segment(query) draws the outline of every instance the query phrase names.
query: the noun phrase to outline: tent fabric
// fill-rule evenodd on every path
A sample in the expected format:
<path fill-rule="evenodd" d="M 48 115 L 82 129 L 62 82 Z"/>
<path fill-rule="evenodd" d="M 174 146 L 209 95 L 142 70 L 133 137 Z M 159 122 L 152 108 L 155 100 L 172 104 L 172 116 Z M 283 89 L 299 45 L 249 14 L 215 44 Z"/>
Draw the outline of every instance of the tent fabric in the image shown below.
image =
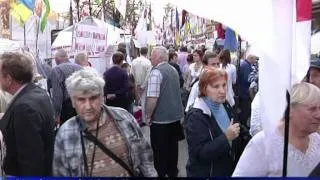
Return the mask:
<path fill-rule="evenodd" d="M 108 33 L 107 36 L 107 43 L 108 47 L 110 45 L 117 44 L 117 42 L 120 38 L 120 34 L 124 34 L 126 32 L 125 31 L 121 29 L 104 22 L 95 18 L 91 17 L 86 17 L 86 18 L 79 22 L 78 24 L 95 26 L 103 28 L 105 28 Z M 70 26 L 59 32 L 57 37 L 55 41 L 54 41 L 52 45 L 52 49 L 54 49 L 58 47 L 71 47 L 72 45 L 72 33 L 74 29 L 74 25 L 72 26 Z"/>

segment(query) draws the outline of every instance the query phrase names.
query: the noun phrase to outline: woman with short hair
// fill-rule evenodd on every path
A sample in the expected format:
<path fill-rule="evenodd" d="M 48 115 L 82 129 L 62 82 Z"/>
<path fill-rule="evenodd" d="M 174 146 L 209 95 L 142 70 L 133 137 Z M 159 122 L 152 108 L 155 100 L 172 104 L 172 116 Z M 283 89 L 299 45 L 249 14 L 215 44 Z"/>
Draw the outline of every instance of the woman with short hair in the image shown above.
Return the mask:
<path fill-rule="evenodd" d="M 302 82 L 294 85 L 291 90 L 289 130 L 288 162 L 287 175 L 290 176 L 300 177 L 302 176 L 307 177 L 320 161 L 320 155 L 319 151 L 320 147 L 320 136 L 317 132 L 320 124 L 320 89 L 312 84 Z M 267 133 L 262 131 L 255 135 L 248 144 L 241 157 L 233 174 L 233 176 L 243 176 L 247 177 L 262 176 L 282 176 L 283 158 L 284 136 L 284 118 L 282 118 L 276 128 Z"/>
<path fill-rule="evenodd" d="M 202 50 L 195 50 L 193 53 L 193 59 L 194 63 L 190 64 L 190 65 L 186 73 L 187 73 L 185 83 L 185 88 L 189 91 L 190 91 L 193 84 L 196 81 L 200 74 L 203 67 L 202 60 L 201 62 L 203 55 Z"/>
<path fill-rule="evenodd" d="M 128 74 L 121 67 L 125 59 L 125 55 L 121 52 L 117 52 L 113 54 L 112 59 L 114 66 L 112 67 L 104 73 L 104 79 L 106 84 L 104 89 L 104 93 L 106 98 L 106 104 L 110 106 L 120 107 L 124 109 L 129 110 L 129 97 L 128 95 L 129 91 Z"/>
<path fill-rule="evenodd" d="M 240 127 L 238 123 L 233 123 L 232 116 L 232 109 L 226 100 L 227 84 L 227 73 L 221 69 L 208 67 L 203 70 L 200 76 L 199 83 L 199 95 L 192 108 L 188 112 L 185 123 L 189 155 L 188 163 L 186 167 L 188 177 L 198 177 L 221 176 L 232 176 L 234 161 L 232 150 L 232 141 L 239 136 L 240 131 Z"/>
<path fill-rule="evenodd" d="M 232 64 L 231 63 L 231 58 L 230 51 L 227 49 L 226 49 L 222 51 L 221 52 L 219 56 L 222 66 L 223 69 L 227 72 L 228 76 L 228 80 L 227 95 L 227 99 L 231 106 L 234 106 L 235 104 L 233 87 L 236 83 L 237 77 L 236 66 Z"/>

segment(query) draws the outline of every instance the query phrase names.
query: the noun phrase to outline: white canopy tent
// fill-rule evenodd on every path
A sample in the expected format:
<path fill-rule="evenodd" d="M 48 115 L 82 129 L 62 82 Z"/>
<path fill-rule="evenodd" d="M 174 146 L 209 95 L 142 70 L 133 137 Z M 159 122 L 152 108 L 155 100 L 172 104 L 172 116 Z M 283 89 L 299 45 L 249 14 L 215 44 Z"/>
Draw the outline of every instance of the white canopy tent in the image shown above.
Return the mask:
<path fill-rule="evenodd" d="M 86 18 L 78 23 L 79 24 L 96 26 L 100 28 L 104 28 L 107 32 L 107 46 L 111 45 L 115 45 L 119 42 L 121 37 L 120 36 L 121 34 L 125 34 L 125 31 L 119 28 L 104 22 L 98 19 L 91 17 L 86 17 Z M 54 42 L 53 41 L 52 48 L 53 50 L 56 49 L 67 47 L 71 47 L 72 45 L 72 33 L 74 29 L 74 25 L 69 27 L 58 33 L 58 35 Z"/>
<path fill-rule="evenodd" d="M 125 34 L 125 31 L 102 21 L 92 17 L 86 17 L 86 18 L 78 23 L 79 24 L 85 25 L 94 26 L 105 29 L 107 33 L 107 51 L 114 50 L 113 46 L 117 45 L 121 40 L 121 34 Z M 74 27 L 74 25 L 73 25 L 59 32 L 57 37 L 53 43 L 51 48 L 52 52 L 52 55 L 55 54 L 56 50 L 61 49 L 65 49 L 71 56 L 72 48 L 72 39 Z M 90 62 L 94 68 L 95 68 L 102 74 L 106 69 L 106 68 L 111 63 L 106 61 L 110 61 L 110 57 L 89 57 Z M 112 52 L 107 53 L 106 51 L 106 56 Z M 54 67 L 55 63 L 53 60 L 53 65 Z"/>

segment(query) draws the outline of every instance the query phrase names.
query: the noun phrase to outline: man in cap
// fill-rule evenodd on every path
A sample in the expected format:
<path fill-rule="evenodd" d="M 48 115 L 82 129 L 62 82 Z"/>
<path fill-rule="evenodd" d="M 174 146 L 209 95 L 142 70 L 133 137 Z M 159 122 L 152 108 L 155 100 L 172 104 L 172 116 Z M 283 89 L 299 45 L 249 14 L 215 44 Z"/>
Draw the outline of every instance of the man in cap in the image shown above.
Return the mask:
<path fill-rule="evenodd" d="M 320 59 L 316 58 L 318 59 L 312 59 L 310 63 L 310 67 L 305 80 L 310 83 L 315 85 L 320 88 Z"/>

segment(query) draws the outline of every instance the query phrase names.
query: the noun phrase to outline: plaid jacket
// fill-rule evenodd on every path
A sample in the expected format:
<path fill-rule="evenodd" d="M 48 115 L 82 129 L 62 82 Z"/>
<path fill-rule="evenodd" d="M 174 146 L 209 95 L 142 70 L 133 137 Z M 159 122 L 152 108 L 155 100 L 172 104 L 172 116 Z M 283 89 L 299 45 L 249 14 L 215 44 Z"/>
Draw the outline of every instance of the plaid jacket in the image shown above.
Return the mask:
<path fill-rule="evenodd" d="M 127 141 L 129 153 L 129 159 L 130 163 L 129 167 L 137 173 L 135 174 L 141 174 L 146 177 L 156 177 L 157 173 L 154 167 L 153 157 L 153 153 L 151 148 L 144 138 L 140 129 L 133 116 L 125 110 L 120 108 L 104 106 L 104 110 L 108 113 L 116 123 L 121 133 Z M 84 176 L 85 172 L 84 167 L 84 163 L 82 153 L 80 133 L 80 126 L 78 121 L 73 117 L 63 124 L 60 128 L 58 132 L 56 137 L 54 149 L 53 168 L 53 176 L 66 176 L 71 177 L 78 176 Z M 89 143 L 84 137 L 86 149 Z M 79 123 L 82 123 L 82 127 L 84 127 L 83 121 Z"/>

